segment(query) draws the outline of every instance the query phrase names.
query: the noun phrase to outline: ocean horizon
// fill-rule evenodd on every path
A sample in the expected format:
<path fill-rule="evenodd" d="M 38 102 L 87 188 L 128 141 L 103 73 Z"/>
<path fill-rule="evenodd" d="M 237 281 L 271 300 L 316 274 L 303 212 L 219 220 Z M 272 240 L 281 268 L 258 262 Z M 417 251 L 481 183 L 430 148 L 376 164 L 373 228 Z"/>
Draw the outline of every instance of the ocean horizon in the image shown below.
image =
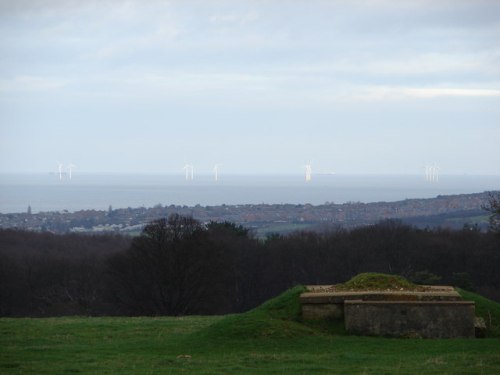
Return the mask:
<path fill-rule="evenodd" d="M 313 204 L 357 202 L 369 203 L 374 202 L 390 202 L 408 199 L 418 199 L 433 198 L 439 195 L 469 194 L 495 190 L 500 190 L 500 175 L 439 175 L 439 181 L 427 181 L 423 175 L 351 175 L 323 174 L 313 175 L 311 181 L 305 181 L 304 175 L 220 175 L 216 182 L 213 175 L 196 175 L 193 180 L 186 180 L 184 174 L 107 174 L 73 173 L 71 180 L 67 174 L 60 176 L 55 173 L 37 174 L 0 174 L 0 214 L 26 212 L 30 206 L 32 213 L 52 211 L 107 210 L 110 206 L 114 209 L 132 207 L 152 207 L 156 205 L 206 206 L 256 204 Z"/>

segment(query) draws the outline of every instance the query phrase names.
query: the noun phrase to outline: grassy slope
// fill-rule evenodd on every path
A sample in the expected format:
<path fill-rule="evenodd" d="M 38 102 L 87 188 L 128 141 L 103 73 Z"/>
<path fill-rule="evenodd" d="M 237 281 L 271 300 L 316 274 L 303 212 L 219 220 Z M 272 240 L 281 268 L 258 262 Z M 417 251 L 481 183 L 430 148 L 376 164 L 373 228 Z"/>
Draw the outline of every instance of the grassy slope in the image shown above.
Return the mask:
<path fill-rule="evenodd" d="M 327 333 L 312 325 L 301 324 L 296 296 L 304 289 L 297 287 L 245 314 L 224 317 L 146 318 L 77 318 L 29 319 L 0 319 L 0 374 L 73 374 L 77 373 L 124 374 L 271 374 L 362 374 L 413 373 L 442 374 L 500 373 L 500 338 L 492 338 L 477 340 L 424 340 L 353 337 Z M 499 305 L 464 291 L 466 298 L 476 300 L 478 311 L 490 311 L 495 322 L 500 321 Z"/>
<path fill-rule="evenodd" d="M 485 320 L 487 326 L 488 332 L 487 332 L 489 337 L 493 337 L 500 338 L 500 304 L 481 296 L 474 293 L 470 292 L 460 289 L 458 289 L 459 294 L 466 300 L 474 301 L 476 306 L 475 305 L 476 316 L 481 317 Z"/>

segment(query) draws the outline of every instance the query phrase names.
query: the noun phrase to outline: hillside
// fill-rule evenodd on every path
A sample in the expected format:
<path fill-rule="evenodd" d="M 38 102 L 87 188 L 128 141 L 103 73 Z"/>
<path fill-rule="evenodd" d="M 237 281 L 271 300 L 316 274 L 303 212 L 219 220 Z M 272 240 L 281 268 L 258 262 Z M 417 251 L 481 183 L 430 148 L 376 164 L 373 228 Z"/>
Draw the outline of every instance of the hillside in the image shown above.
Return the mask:
<path fill-rule="evenodd" d="M 0 319 L 0 373 L 11 374 L 31 373 L 42 374 L 66 373 L 135 374 L 139 373 L 158 374 L 302 374 L 306 373 L 327 374 L 365 373 L 380 374 L 386 373 L 413 374 L 417 373 L 434 374 L 498 373 L 500 369 L 499 338 L 498 334 L 482 339 L 431 340 L 374 338 L 345 336 L 341 330 L 329 330 L 324 326 L 306 325 L 299 321 L 297 297 L 304 288 L 296 287 L 247 313 L 221 317 L 90 318 Z M 476 300 L 479 310 L 491 315 L 492 321 L 499 322 L 499 305 L 471 293 L 463 292 L 466 297 Z"/>
<path fill-rule="evenodd" d="M 271 205 L 267 204 L 247 205 L 198 206 L 193 207 L 181 206 L 164 206 L 160 204 L 150 208 L 133 208 L 97 211 L 93 210 L 83 210 L 74 212 L 10 213 L 0 214 L 0 228 L 16 228 L 37 231 L 50 231 L 55 233 L 78 232 L 90 232 L 94 233 L 115 232 L 137 234 L 145 224 L 155 219 L 173 214 L 192 216 L 201 222 L 218 221 L 228 221 L 250 228 L 262 237 L 271 232 L 284 234 L 292 231 L 306 229 L 321 230 L 337 226 L 349 228 L 373 224 L 381 220 L 390 219 L 400 219 L 407 223 L 422 227 L 434 227 L 441 226 L 460 230 L 465 224 L 476 225 L 484 229 L 487 224 L 487 216 L 482 208 L 488 201 L 488 193 L 484 193 L 441 196 L 429 199 L 411 199 L 395 202 L 378 202 L 372 203 L 352 202 L 340 204 L 330 203 L 320 205 L 300 204 L 302 205 L 287 204 Z"/>

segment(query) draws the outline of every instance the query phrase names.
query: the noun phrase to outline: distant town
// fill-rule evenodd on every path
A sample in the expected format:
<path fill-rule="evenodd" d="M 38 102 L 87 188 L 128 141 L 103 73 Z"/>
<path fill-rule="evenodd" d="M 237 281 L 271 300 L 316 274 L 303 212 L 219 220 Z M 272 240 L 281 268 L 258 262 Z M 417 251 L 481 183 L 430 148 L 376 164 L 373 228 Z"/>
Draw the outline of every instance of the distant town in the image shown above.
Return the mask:
<path fill-rule="evenodd" d="M 423 228 L 441 227 L 455 229 L 469 227 L 485 231 L 488 226 L 488 214 L 481 208 L 488 203 L 489 193 L 484 193 L 441 196 L 429 199 L 408 199 L 403 201 L 370 203 L 352 202 L 341 204 L 328 203 L 320 205 L 300 204 L 261 204 L 202 206 L 163 206 L 159 204 L 150 208 L 124 208 L 114 209 L 110 206 L 108 210 L 82 210 L 74 212 L 63 211 L 32 213 L 29 208 L 26 213 L 12 213 L 0 214 L 0 228 L 15 228 L 41 232 L 66 233 L 70 232 L 89 233 L 120 233 L 137 235 L 148 222 L 174 213 L 191 216 L 204 223 L 212 221 L 229 221 L 250 229 L 260 238 L 273 233 L 284 234 L 299 230 L 329 230 L 340 227 L 348 229 L 361 226 L 372 225 L 382 220 L 391 219 L 398 219 L 405 223 Z"/>

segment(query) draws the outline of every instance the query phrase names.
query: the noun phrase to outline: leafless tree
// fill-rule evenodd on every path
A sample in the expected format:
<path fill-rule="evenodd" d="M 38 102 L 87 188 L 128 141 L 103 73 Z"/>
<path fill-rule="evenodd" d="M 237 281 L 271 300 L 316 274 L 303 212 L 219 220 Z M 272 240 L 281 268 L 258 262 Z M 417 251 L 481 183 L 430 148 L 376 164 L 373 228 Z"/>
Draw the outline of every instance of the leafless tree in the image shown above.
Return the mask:
<path fill-rule="evenodd" d="M 500 234 L 500 192 L 493 192 L 489 194 L 489 201 L 487 205 L 483 206 L 484 209 L 490 213 L 489 221 L 490 223 L 490 229 L 495 232 Z"/>

